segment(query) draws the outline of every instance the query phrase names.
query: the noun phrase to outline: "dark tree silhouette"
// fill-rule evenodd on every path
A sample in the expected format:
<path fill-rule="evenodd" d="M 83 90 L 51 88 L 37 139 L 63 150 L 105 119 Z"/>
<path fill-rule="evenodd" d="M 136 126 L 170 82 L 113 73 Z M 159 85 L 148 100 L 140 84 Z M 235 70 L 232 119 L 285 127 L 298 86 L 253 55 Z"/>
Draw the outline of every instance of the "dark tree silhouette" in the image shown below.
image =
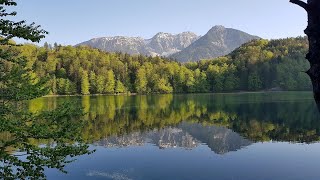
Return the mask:
<path fill-rule="evenodd" d="M 299 6 L 306 10 L 308 14 L 308 26 L 304 31 L 307 36 L 308 36 L 309 44 L 309 52 L 306 56 L 306 60 L 307 58 L 310 63 L 310 68 L 306 73 L 310 76 L 313 86 L 314 97 L 318 107 L 318 108 L 320 112 L 320 1 L 318 0 L 309 0 L 306 2 L 299 0 L 290 0 L 290 2 Z"/>

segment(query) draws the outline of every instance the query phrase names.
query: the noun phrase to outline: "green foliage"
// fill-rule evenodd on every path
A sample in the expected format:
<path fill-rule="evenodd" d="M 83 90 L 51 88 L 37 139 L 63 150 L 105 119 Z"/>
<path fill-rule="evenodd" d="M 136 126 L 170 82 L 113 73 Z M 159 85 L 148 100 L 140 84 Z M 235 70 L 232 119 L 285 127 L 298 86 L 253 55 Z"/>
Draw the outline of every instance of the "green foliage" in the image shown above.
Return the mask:
<path fill-rule="evenodd" d="M 114 74 L 112 70 L 109 70 L 106 75 L 106 80 L 105 85 L 104 92 L 108 94 L 111 94 L 115 92 L 115 88 L 119 88 L 116 90 L 116 93 L 118 93 L 117 91 L 122 91 L 124 88 L 123 84 L 119 81 L 118 80 L 116 85 L 115 78 Z M 117 87 L 114 86 L 118 85 L 117 86 Z"/>
<path fill-rule="evenodd" d="M 89 75 L 90 92 L 92 94 L 96 94 L 97 92 L 97 83 L 96 76 L 95 72 L 91 71 Z"/>
<path fill-rule="evenodd" d="M 57 92 L 62 95 L 71 95 L 76 93 L 76 86 L 73 82 L 68 79 L 59 78 L 56 82 L 57 82 Z"/>
<path fill-rule="evenodd" d="M 137 77 L 135 82 L 136 90 L 137 93 L 146 93 L 147 91 L 147 83 L 148 83 L 146 75 L 146 69 L 145 71 L 144 67 L 142 67 L 138 69 L 137 73 Z"/>
<path fill-rule="evenodd" d="M 96 89 L 97 93 L 102 94 L 104 91 L 105 84 L 105 80 L 104 76 L 100 75 L 98 75 L 96 79 L 95 85 L 96 83 Z"/>
<path fill-rule="evenodd" d="M 186 82 L 187 92 L 191 93 L 195 92 L 195 81 L 194 74 L 191 70 L 187 70 L 185 74 L 186 80 Z"/>
<path fill-rule="evenodd" d="M 228 92 L 234 91 L 237 90 L 240 82 L 239 78 L 237 77 L 232 73 L 228 74 L 225 78 L 224 83 L 224 90 Z"/>
<path fill-rule="evenodd" d="M 20 48 L 24 49 L 25 47 L 15 47 L 11 41 L 14 37 L 37 42 L 47 33 L 43 30 L 39 30 L 39 26 L 25 24 L 25 21 L 14 22 L 10 20 L 0 19 L 0 34 L 1 38 L 0 43 L 2 46 L 0 50 L 0 143 L 0 179 L 45 179 L 44 168 L 55 168 L 63 172 L 65 165 L 73 161 L 75 156 L 90 153 L 86 144 L 82 143 L 79 133 L 79 131 L 82 126 L 81 122 L 82 112 L 76 105 L 67 104 L 51 111 L 39 112 L 30 112 L 24 109 L 24 105 L 26 101 L 40 97 L 49 93 L 55 93 L 59 92 L 64 93 L 75 93 L 72 89 L 72 82 L 67 79 L 56 79 L 51 66 L 47 67 L 43 60 L 52 60 L 47 54 L 48 49 L 44 51 L 39 51 L 36 57 L 28 52 L 20 53 Z M 7 13 L 6 6 L 17 6 L 15 0 L 2 0 L 0 3 L 0 15 L 3 19 L 8 16 L 15 16 L 17 12 Z M 48 144 L 39 145 L 36 141 L 47 141 Z M 47 81 L 46 77 L 52 75 L 52 81 Z M 32 57 L 25 58 L 23 54 L 28 54 Z M 35 50 L 32 46 L 30 50 Z M 34 65 L 39 68 L 34 69 Z M 6 134 L 4 139 L 2 134 Z"/>
<path fill-rule="evenodd" d="M 65 69 L 63 68 L 59 68 L 61 69 L 57 70 L 56 75 L 58 78 L 67 78 L 67 74 Z"/>
<path fill-rule="evenodd" d="M 40 113 L 28 113 L 22 110 L 15 108 L 15 112 L 6 111 L 1 117 L 0 126 L 0 132 L 8 134 L 9 139 L 0 139 L 1 144 L 0 148 L 0 156 L 2 163 L 0 167 L 0 177 L 7 179 L 23 179 L 27 178 L 34 179 L 45 179 L 44 167 L 55 168 L 63 172 L 65 165 L 75 160 L 72 157 L 84 154 L 91 153 L 87 150 L 88 146 L 82 142 L 81 137 L 79 133 L 83 126 L 77 119 L 71 121 L 69 117 L 81 117 L 82 115 L 81 109 L 77 108 L 76 104 L 66 104 L 64 105 L 60 105 L 57 109 Z M 51 143 L 40 147 L 35 141 L 47 141 Z M 16 151 L 14 152 L 7 151 L 10 149 Z"/>
<path fill-rule="evenodd" d="M 320 123 L 319 119 L 320 115 L 313 101 L 305 101 L 308 97 L 312 96 L 312 92 L 287 92 L 283 93 L 251 93 L 229 94 L 181 95 L 172 95 L 134 96 L 127 97 L 123 96 L 100 96 L 90 99 L 90 95 L 82 97 L 83 112 L 86 113 L 86 118 L 85 125 L 81 131 L 83 138 L 91 142 L 95 142 L 105 138 L 126 135 L 141 131 L 146 132 L 150 130 L 161 129 L 167 127 L 175 127 L 182 123 L 196 123 L 196 127 L 200 124 L 204 126 L 223 126 L 241 134 L 245 138 L 252 141 L 270 142 L 270 140 L 277 141 L 300 142 L 306 143 L 315 142 L 319 142 L 320 136 Z M 51 97 L 34 100 L 29 103 L 29 107 L 30 111 L 39 111 L 39 109 L 55 109 L 64 98 Z M 70 97 L 70 100 L 75 100 L 79 97 Z"/>
<path fill-rule="evenodd" d="M 260 90 L 261 90 L 262 86 L 262 83 L 260 78 L 257 72 L 253 72 L 255 73 L 250 74 L 248 78 L 248 89 L 253 91 Z"/>
<path fill-rule="evenodd" d="M 30 40 L 33 42 L 38 42 L 43 38 L 45 37 L 45 34 L 49 34 L 44 30 L 40 29 L 39 30 L 40 26 L 37 26 L 33 23 L 29 25 L 25 23 L 27 22 L 25 21 L 21 21 L 15 22 L 4 18 L 12 16 L 16 16 L 17 12 L 8 12 L 6 8 L 4 7 L 9 6 L 7 7 L 13 6 L 17 6 L 17 3 L 13 0 L 1 0 L 0 3 L 0 16 L 2 17 L 0 20 L 0 27 L 1 35 L 2 39 L 0 40 L 0 44 L 4 45 L 11 44 L 10 41 L 14 37 Z"/>
<path fill-rule="evenodd" d="M 87 71 L 84 71 L 83 69 L 81 76 L 81 94 L 86 95 L 90 94 L 90 85 Z"/>
<path fill-rule="evenodd" d="M 114 92 L 117 93 L 125 93 L 126 91 L 126 89 L 122 82 L 119 80 L 118 81 L 117 79 L 115 88 Z"/>
<path fill-rule="evenodd" d="M 27 65 L 41 78 L 45 77 L 70 80 L 76 87 L 71 89 L 77 91 L 72 94 L 114 94 L 117 80 L 121 81 L 126 91 L 143 94 L 148 93 L 172 93 L 219 92 L 267 90 L 271 89 L 294 90 L 311 90 L 311 84 L 307 75 L 301 72 L 308 69 L 308 63 L 304 58 L 308 47 L 306 38 L 299 37 L 279 40 L 259 40 L 253 41 L 242 46 L 234 51 L 230 55 L 209 60 L 204 60 L 197 62 L 192 62 L 183 64 L 158 57 L 147 57 L 140 55 L 130 55 L 119 53 L 108 53 L 87 47 L 82 47 L 60 46 L 56 49 L 47 49 L 30 45 L 26 45 L 14 48 L 21 54 L 27 57 Z M 69 94 L 63 90 L 57 91 L 58 84 L 53 84 L 54 80 L 47 84 L 53 94 Z M 5 49 L 5 47 L 0 47 L 0 49 Z"/>
<path fill-rule="evenodd" d="M 196 87 L 195 91 L 198 92 L 209 92 L 209 84 L 207 80 L 207 76 L 205 72 L 202 72 L 198 69 L 196 69 L 195 72 L 195 87 Z"/>
<path fill-rule="evenodd" d="M 156 82 L 155 87 L 156 92 L 165 94 L 168 93 L 172 93 L 173 89 L 169 83 L 168 83 L 166 79 L 162 78 Z"/>
<path fill-rule="evenodd" d="M 238 48 L 227 56 L 217 58 L 210 60 L 203 60 L 199 62 L 192 62 L 183 64 L 158 57 L 147 57 L 140 55 L 129 56 L 128 54 L 116 53 L 107 53 L 86 47 L 59 46 L 56 42 L 53 49 L 50 44 L 46 43 L 44 47 L 36 47 L 32 45 L 26 45 L 15 48 L 18 53 L 17 57 L 26 56 L 26 67 L 31 68 L 36 75 L 41 78 L 45 77 L 70 80 L 67 84 L 72 84 L 72 88 L 67 93 L 65 87 L 57 91 L 58 83 L 64 84 L 54 80 L 47 84 L 53 94 L 69 94 L 70 91 L 74 94 L 93 94 L 100 93 L 111 94 L 115 93 L 116 84 L 116 80 L 119 80 L 127 91 L 139 93 L 160 93 L 224 92 L 235 91 L 279 89 L 288 90 L 311 90 L 311 84 L 307 76 L 301 72 L 308 69 L 308 64 L 304 57 L 307 51 L 308 45 L 307 39 L 302 37 L 292 38 L 268 41 L 263 39 L 250 42 Z M 39 29 L 39 26 L 32 25 L 26 25 L 24 21 L 18 22 L 13 22 L 9 20 L 0 20 L 0 28 L 3 38 L 0 43 L 6 45 L 12 37 L 19 37 L 28 39 L 34 41 L 39 41 L 47 32 Z M 15 15 L 15 12 L 7 13 L 3 6 L 0 13 L 3 17 Z M 15 6 L 16 2 L 9 0 L 5 0 L 0 2 L 3 5 Z M 0 49 L 5 50 L 7 46 L 2 46 Z M 76 88 L 76 92 L 72 91 Z"/>
<path fill-rule="evenodd" d="M 198 65 L 201 70 L 206 70 L 211 91 L 218 92 L 240 90 L 248 90 L 252 91 L 273 89 L 292 90 L 311 90 L 311 83 L 306 74 L 302 73 L 308 69 L 308 63 L 305 59 L 305 55 L 308 49 L 308 43 L 307 38 L 297 37 L 299 38 L 292 38 L 267 41 L 269 40 L 256 40 L 248 43 L 242 46 L 227 56 L 210 60 L 199 61 Z"/>

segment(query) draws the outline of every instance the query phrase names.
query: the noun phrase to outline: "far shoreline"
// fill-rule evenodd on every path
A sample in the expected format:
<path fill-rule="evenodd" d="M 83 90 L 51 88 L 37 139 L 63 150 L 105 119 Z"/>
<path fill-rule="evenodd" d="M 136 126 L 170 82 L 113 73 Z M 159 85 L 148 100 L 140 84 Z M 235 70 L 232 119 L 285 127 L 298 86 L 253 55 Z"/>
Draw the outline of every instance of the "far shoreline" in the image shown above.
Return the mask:
<path fill-rule="evenodd" d="M 209 94 L 225 95 L 230 94 L 240 94 L 238 95 L 245 94 L 250 94 L 269 93 L 280 93 L 293 92 L 312 93 L 312 90 L 308 91 L 307 90 L 299 91 L 300 90 L 294 91 L 270 91 L 267 90 L 263 91 L 248 91 L 230 92 L 222 92 L 216 93 L 212 92 L 204 93 L 170 93 L 166 94 L 156 93 L 145 94 L 133 93 L 128 93 L 110 94 L 94 94 L 84 95 L 80 94 L 68 95 L 50 95 L 42 96 L 46 98 L 51 97 L 78 97 L 95 96 L 140 96 L 159 95 L 197 95 L 204 94 L 202 95 Z"/>

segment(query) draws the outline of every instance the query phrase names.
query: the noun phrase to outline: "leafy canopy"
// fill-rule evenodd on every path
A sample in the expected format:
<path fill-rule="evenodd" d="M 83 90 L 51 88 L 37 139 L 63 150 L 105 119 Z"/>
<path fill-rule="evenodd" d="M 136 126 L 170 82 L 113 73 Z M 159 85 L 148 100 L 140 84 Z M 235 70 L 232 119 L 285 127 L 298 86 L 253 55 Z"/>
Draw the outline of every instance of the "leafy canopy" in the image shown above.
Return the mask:
<path fill-rule="evenodd" d="M 17 12 L 14 11 L 10 12 L 7 11 L 6 7 L 13 6 L 17 6 L 17 3 L 13 0 L 0 0 L 0 16 L 1 18 L 0 23 L 0 27 L 1 35 L 3 39 L 0 42 L 1 45 L 5 45 L 9 43 L 9 41 L 13 38 L 21 38 L 26 40 L 30 40 L 33 42 L 38 42 L 43 38 L 46 36 L 44 35 L 49 33 L 48 32 L 42 29 L 40 29 L 40 25 L 35 25 L 35 23 L 28 24 L 27 25 L 25 20 L 15 22 L 7 19 L 2 19 L 4 18 L 17 15 Z"/>
<path fill-rule="evenodd" d="M 26 58 L 22 56 L 15 49 L 11 40 L 13 38 L 21 38 L 35 42 L 39 42 L 48 33 L 33 23 L 28 25 L 25 21 L 14 22 L 3 18 L 17 15 L 17 12 L 7 12 L 6 8 L 10 6 L 17 6 L 16 2 L 12 0 L 0 0 L 0 36 L 2 37 L 0 41 L 1 48 L 0 53 L 0 179 L 46 179 L 44 168 L 55 168 L 63 172 L 65 165 L 75 160 L 73 157 L 84 154 L 89 154 L 88 146 L 82 142 L 79 132 L 81 131 L 82 125 L 81 119 L 83 115 L 80 108 L 77 105 L 65 104 L 51 111 L 37 112 L 28 112 L 25 107 L 25 101 L 47 95 L 48 91 L 46 78 L 37 78 L 36 74 L 32 71 L 32 67 L 28 67 Z"/>

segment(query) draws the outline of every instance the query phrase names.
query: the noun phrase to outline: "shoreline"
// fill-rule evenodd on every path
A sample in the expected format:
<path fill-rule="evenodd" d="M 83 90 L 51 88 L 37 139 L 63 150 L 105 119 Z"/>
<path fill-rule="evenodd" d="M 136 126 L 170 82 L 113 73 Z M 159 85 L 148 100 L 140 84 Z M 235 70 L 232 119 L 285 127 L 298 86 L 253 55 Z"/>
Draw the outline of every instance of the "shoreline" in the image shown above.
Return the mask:
<path fill-rule="evenodd" d="M 225 95 L 228 94 L 240 94 L 238 95 L 245 94 L 249 94 L 268 93 L 279 93 L 298 92 L 308 92 L 312 93 L 311 89 L 310 91 L 303 90 L 305 91 L 248 91 L 230 92 L 224 92 L 216 93 L 212 92 L 206 93 L 170 93 L 166 94 L 156 93 L 145 94 L 131 93 L 110 94 L 97 94 L 83 95 L 79 94 L 71 95 L 47 95 L 42 97 L 77 97 L 94 96 L 138 96 L 157 95 L 193 95 L 204 94 L 202 95 L 209 94 Z"/>

